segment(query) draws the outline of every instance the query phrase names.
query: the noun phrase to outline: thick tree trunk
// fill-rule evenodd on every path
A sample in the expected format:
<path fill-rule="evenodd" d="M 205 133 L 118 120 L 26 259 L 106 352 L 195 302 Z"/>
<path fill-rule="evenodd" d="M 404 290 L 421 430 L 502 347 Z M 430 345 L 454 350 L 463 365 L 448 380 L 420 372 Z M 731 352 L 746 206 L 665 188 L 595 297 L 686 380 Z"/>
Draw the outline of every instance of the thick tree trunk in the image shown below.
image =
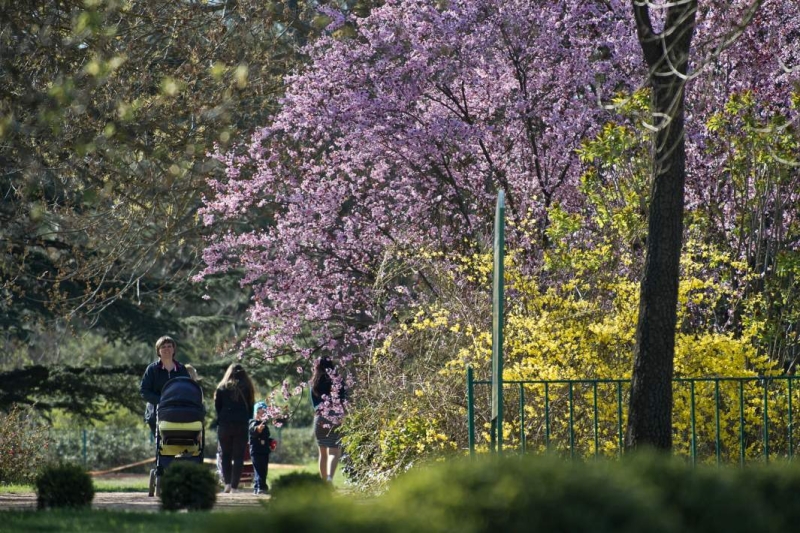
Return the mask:
<path fill-rule="evenodd" d="M 633 1 L 638 35 L 650 72 L 653 118 L 656 129 L 652 154 L 653 181 L 650 202 L 645 266 L 641 286 L 635 355 L 626 439 L 626 448 L 630 450 L 645 446 L 668 450 L 672 447 L 672 386 L 680 256 L 682 243 L 685 172 L 684 113 L 684 88 L 696 8 L 696 1 L 670 6 L 664 29 L 658 36 L 653 32 L 646 3 Z"/>

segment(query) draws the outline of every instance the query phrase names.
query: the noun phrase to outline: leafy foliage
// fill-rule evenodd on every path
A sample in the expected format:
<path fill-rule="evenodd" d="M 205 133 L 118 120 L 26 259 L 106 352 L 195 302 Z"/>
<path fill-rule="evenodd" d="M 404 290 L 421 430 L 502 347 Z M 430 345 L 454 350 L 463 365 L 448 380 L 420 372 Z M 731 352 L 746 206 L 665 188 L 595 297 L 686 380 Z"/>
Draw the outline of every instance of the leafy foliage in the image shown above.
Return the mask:
<path fill-rule="evenodd" d="M 144 406 L 139 393 L 139 384 L 147 364 L 127 364 L 125 365 L 79 367 L 59 366 L 49 367 L 38 365 L 0 373 L 0 408 L 6 408 L 16 403 L 30 405 L 43 412 L 57 409 L 90 420 L 102 420 L 107 411 L 123 408 L 139 414 Z M 230 361 L 195 364 L 201 379 L 200 383 L 207 399 L 213 398 L 214 390 Z M 275 384 L 284 379 L 283 368 L 248 367 L 257 383 Z"/>
<path fill-rule="evenodd" d="M 0 96 L 0 273 L 0 327 L 10 336 L 24 340 L 58 318 L 77 328 L 97 327 L 112 339 L 148 339 L 154 330 L 180 331 L 181 308 L 209 307 L 186 279 L 195 269 L 203 231 L 195 219 L 207 176 L 222 170 L 205 155 L 216 145 L 227 146 L 230 139 L 247 133 L 273 113 L 282 89 L 282 76 L 303 60 L 298 48 L 319 32 L 311 23 L 317 12 L 301 0 L 286 3 L 245 0 L 221 3 L 97 0 L 35 1 L 27 3 L 3 2 L 0 7 L 3 24 L 0 78 L 5 89 Z"/>
<path fill-rule="evenodd" d="M 641 278 L 641 252 L 647 244 L 644 217 L 652 183 L 648 123 L 653 128 L 648 92 L 640 89 L 646 76 L 628 2 L 438 2 L 395 0 L 371 11 L 367 17 L 333 20 L 329 31 L 351 22 L 354 39 L 322 38 L 308 48 L 310 63 L 291 77 L 281 111 L 246 143 L 216 155 L 227 168 L 226 177 L 212 179 L 202 214 L 207 225 L 230 224 L 246 216 L 255 223 L 245 228 L 216 232 L 205 252 L 205 276 L 236 272 L 253 291 L 251 344 L 268 358 L 292 352 L 307 358 L 333 351 L 364 380 L 376 349 L 419 309 L 432 316 L 461 298 L 472 305 L 487 277 L 457 270 L 458 263 L 487 252 L 496 190 L 502 187 L 507 197 L 508 238 L 519 271 L 538 292 L 553 299 L 572 294 L 571 312 L 604 313 L 615 304 L 614 291 L 632 292 L 630 284 Z M 765 107 L 791 115 L 787 104 L 798 70 L 771 71 L 778 55 L 787 66 L 798 61 L 797 19 L 785 3 L 768 0 L 752 26 L 739 28 L 752 2 L 708 2 L 698 12 L 691 81 L 686 108 L 692 119 L 687 125 L 688 186 L 692 216 L 704 217 L 702 197 L 730 159 L 711 149 L 705 123 L 733 93 L 755 88 Z M 713 315 L 702 315 L 736 337 L 744 331 L 738 291 L 728 303 L 720 292 Z M 700 277 L 735 286 L 741 268 L 722 266 Z M 728 266 L 742 260 L 740 251 L 694 235 L 694 240 L 724 255 Z M 630 359 L 620 352 L 614 369 L 630 367 Z M 630 349 L 628 335 L 608 349 Z M 402 379 L 403 367 L 381 375 Z M 472 324 L 475 331 L 488 329 L 485 320 Z M 569 347 L 585 337 L 558 340 Z M 738 232 L 729 221 L 720 227 L 725 232 Z M 658 3 L 652 9 L 665 11 L 674 4 Z M 621 316 L 617 331 L 630 333 Z M 437 275 L 452 276 L 447 285 Z"/>

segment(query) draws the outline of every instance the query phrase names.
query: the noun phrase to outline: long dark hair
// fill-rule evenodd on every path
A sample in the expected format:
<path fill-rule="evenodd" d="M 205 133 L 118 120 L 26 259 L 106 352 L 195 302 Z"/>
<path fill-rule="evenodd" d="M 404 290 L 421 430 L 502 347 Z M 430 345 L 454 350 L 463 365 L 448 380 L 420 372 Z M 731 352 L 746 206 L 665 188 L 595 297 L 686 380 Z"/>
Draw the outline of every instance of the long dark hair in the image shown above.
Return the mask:
<path fill-rule="evenodd" d="M 335 366 L 332 360 L 328 356 L 323 356 L 315 361 L 310 386 L 312 394 L 320 398 L 324 395 L 330 395 L 333 381 L 327 370 L 335 370 Z"/>
<path fill-rule="evenodd" d="M 222 379 L 219 383 L 215 392 L 215 398 L 218 391 L 224 389 L 233 389 L 236 397 L 242 398 L 250 405 L 255 404 L 255 390 L 253 382 L 243 367 L 238 363 L 233 363 L 228 368 Z"/>

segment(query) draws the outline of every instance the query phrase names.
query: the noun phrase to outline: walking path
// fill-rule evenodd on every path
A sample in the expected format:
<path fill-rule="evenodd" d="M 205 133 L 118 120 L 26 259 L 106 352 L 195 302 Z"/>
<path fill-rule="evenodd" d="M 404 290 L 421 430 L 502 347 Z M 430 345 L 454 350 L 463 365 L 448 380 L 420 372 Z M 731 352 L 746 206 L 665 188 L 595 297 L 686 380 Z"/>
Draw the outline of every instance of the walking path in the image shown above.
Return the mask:
<path fill-rule="evenodd" d="M 149 497 L 147 492 L 97 492 L 92 503 L 92 508 L 96 510 L 121 510 L 145 512 L 158 512 L 160 508 L 160 499 L 156 497 Z M 218 494 L 213 511 L 229 511 L 247 508 L 257 508 L 260 504 L 269 499 L 269 496 L 257 496 L 248 491 L 243 491 L 231 494 Z M 22 493 L 0 493 L 0 510 L 36 510 L 36 494 L 32 491 Z"/>

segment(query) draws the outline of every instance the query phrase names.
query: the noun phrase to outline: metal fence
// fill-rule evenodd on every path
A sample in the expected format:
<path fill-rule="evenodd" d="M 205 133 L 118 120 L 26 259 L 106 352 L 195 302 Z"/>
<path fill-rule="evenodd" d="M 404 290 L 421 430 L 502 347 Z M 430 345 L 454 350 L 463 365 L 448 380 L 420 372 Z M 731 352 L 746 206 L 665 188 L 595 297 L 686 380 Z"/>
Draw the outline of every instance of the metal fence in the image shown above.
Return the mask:
<path fill-rule="evenodd" d="M 800 435 L 794 424 L 794 407 L 800 404 L 800 376 L 777 376 L 773 377 L 733 377 L 677 378 L 673 380 L 673 453 L 688 457 L 694 463 L 740 463 L 794 458 Z M 575 457 L 617 456 L 623 453 L 630 381 L 619 379 L 586 379 L 582 380 L 530 380 L 504 381 L 503 450 L 523 453 L 548 451 Z M 490 447 L 491 381 L 473 380 L 471 369 L 467 373 L 469 451 Z"/>

